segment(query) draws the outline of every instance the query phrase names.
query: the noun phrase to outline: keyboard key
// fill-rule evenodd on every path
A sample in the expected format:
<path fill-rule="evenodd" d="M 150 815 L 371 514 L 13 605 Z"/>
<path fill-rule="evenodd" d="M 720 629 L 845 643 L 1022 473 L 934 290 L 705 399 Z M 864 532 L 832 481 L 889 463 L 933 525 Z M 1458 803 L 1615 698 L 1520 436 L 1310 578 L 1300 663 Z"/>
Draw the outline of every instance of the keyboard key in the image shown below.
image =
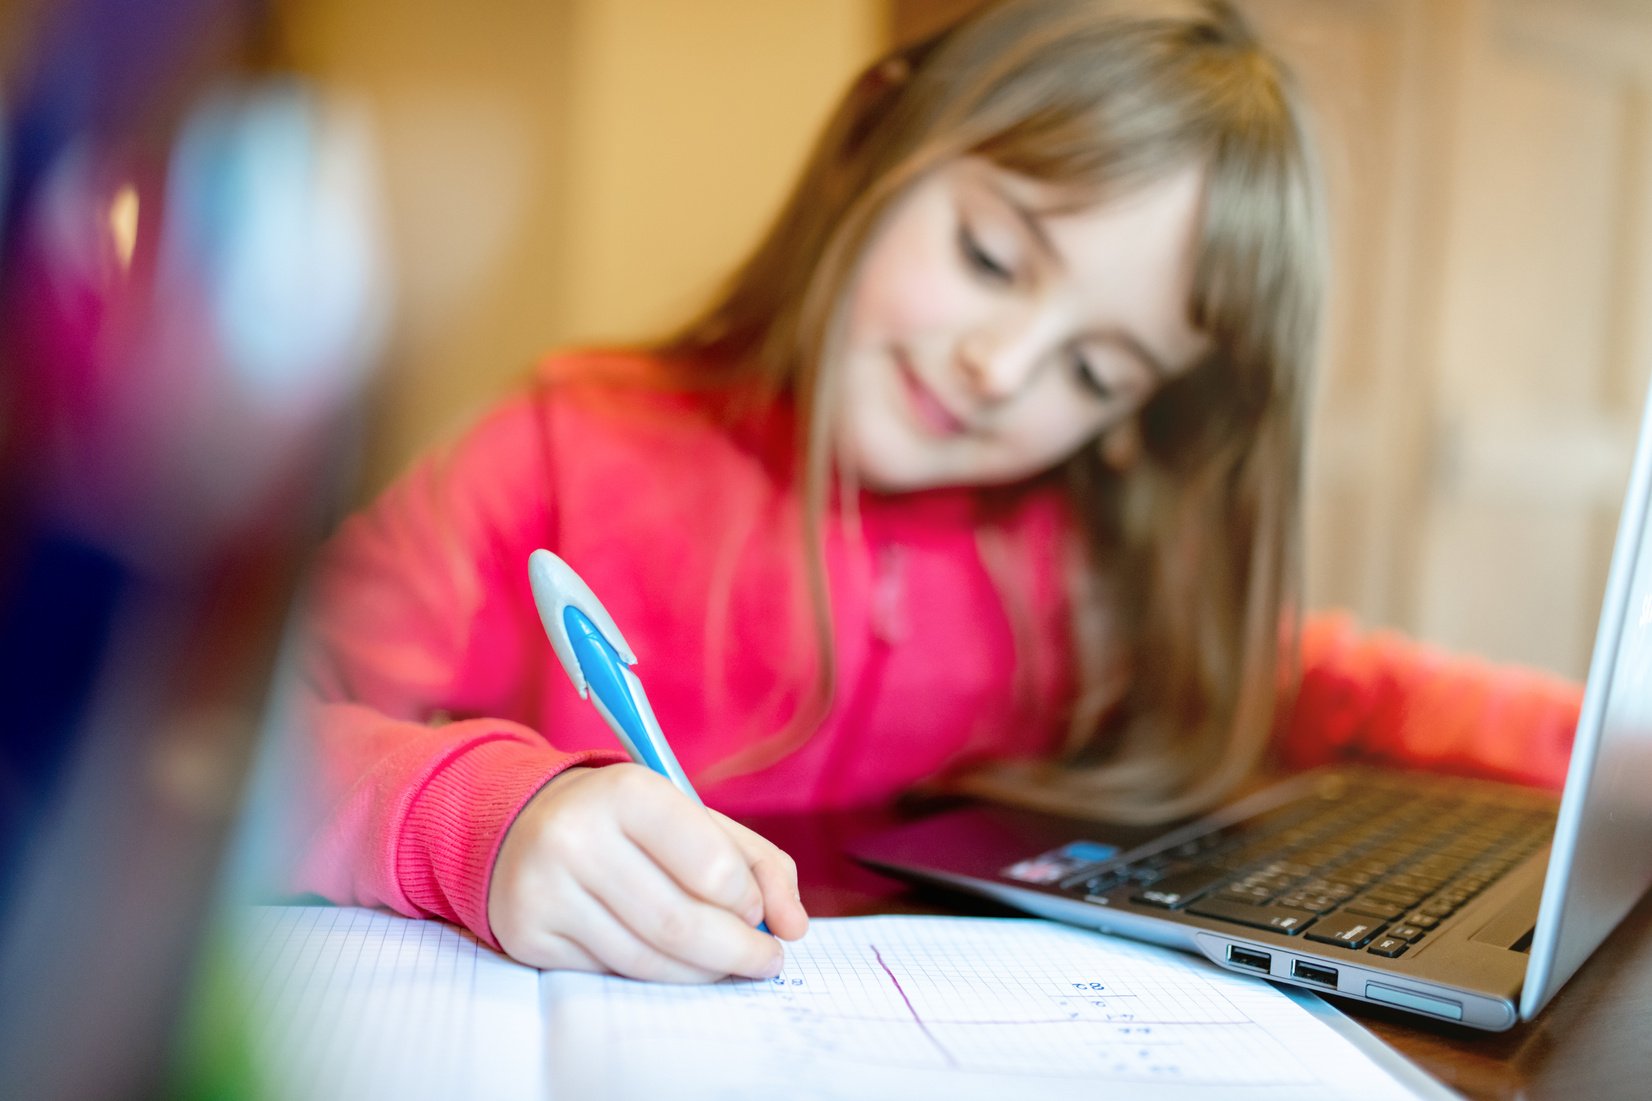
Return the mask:
<path fill-rule="evenodd" d="M 1259 906 L 1214 896 L 1192 903 L 1188 908 L 1189 913 L 1213 917 L 1257 928 L 1266 929 L 1295 936 L 1315 921 L 1316 915 L 1310 911 L 1273 904 Z"/>
<path fill-rule="evenodd" d="M 1421 897 L 1431 892 L 1439 886 L 1439 880 L 1431 877 L 1422 877 L 1410 872 L 1396 874 L 1383 882 L 1384 889 L 1407 892 L 1414 892 Z"/>
<path fill-rule="evenodd" d="M 1361 948 L 1385 929 L 1386 923 L 1370 916 L 1339 910 L 1321 918 L 1307 934 L 1308 939 L 1349 949 Z"/>
<path fill-rule="evenodd" d="M 1409 942 L 1404 939 L 1391 935 L 1387 935 L 1372 943 L 1367 950 L 1370 954 L 1391 958 L 1399 957 L 1409 946 Z"/>
<path fill-rule="evenodd" d="M 1384 876 L 1390 872 L 1393 866 L 1392 862 L 1367 855 L 1354 860 L 1345 865 L 1346 869 L 1375 877 Z"/>
<path fill-rule="evenodd" d="M 1250 886 L 1235 882 L 1214 893 L 1219 897 L 1242 904 L 1257 905 L 1270 901 L 1278 892 L 1265 886 Z"/>
<path fill-rule="evenodd" d="M 1250 888 L 1258 888 L 1267 890 L 1270 895 L 1276 895 L 1296 881 L 1296 877 L 1262 871 L 1245 877 L 1240 883 L 1244 886 Z"/>
<path fill-rule="evenodd" d="M 1325 913 L 1336 909 L 1347 896 L 1319 894 L 1301 894 L 1292 892 L 1282 896 L 1277 900 L 1279 904 L 1308 910 L 1317 913 Z"/>
<path fill-rule="evenodd" d="M 1227 873 L 1215 869 L 1199 868 L 1171 875 L 1159 880 L 1132 896 L 1131 900 L 1162 908 L 1177 909 L 1226 880 Z"/>
<path fill-rule="evenodd" d="M 1348 912 L 1372 916 L 1383 921 L 1391 921 L 1401 916 L 1407 907 L 1376 897 L 1367 896 L 1348 902 L 1343 908 Z"/>
<path fill-rule="evenodd" d="M 1415 942 L 1425 935 L 1425 930 L 1415 925 L 1409 924 L 1402 924 L 1391 927 L 1388 931 L 1387 936 L 1396 937 L 1411 942 Z"/>
<path fill-rule="evenodd" d="M 1118 873 L 1108 872 L 1093 876 L 1083 881 L 1078 888 L 1079 893 L 1086 895 L 1102 895 L 1126 881 Z"/>
<path fill-rule="evenodd" d="M 1358 892 L 1357 888 L 1322 878 L 1315 878 L 1298 885 L 1294 893 L 1300 893 L 1304 895 L 1319 895 L 1339 899 L 1348 899 Z"/>

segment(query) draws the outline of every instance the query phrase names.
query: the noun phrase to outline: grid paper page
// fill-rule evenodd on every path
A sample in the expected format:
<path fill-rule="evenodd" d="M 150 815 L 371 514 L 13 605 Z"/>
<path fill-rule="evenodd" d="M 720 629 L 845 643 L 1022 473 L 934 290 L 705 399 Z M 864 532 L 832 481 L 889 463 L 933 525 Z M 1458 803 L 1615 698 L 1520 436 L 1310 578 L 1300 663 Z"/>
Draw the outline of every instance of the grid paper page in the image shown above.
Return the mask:
<path fill-rule="evenodd" d="M 1110 1098 L 1399 1098 L 1416 1096 L 1383 1069 L 1360 1045 L 1268 984 L 1232 974 L 1192 956 L 1035 920 L 926 917 L 818 919 L 803 942 L 789 946 L 783 975 L 768 981 L 729 980 L 707 987 L 676 987 L 572 973 L 546 974 L 542 984 L 552 1097 L 794 1099 L 833 1098 L 1017 1098 Z"/>
<path fill-rule="evenodd" d="M 537 1099 L 544 1096 L 537 971 L 509 961 L 451 926 L 358 908 L 306 907 L 255 907 L 236 930 L 238 964 L 248 1005 L 247 1030 L 264 1096 L 279 1099 L 349 1098 L 353 1100 L 433 1098 Z"/>

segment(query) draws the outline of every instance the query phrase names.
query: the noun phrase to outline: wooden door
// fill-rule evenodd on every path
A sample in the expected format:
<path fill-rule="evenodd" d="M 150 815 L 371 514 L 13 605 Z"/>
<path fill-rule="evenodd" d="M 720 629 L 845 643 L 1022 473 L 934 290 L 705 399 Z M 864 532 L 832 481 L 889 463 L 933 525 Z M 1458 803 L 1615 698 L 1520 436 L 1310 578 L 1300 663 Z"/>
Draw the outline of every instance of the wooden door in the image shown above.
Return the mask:
<path fill-rule="evenodd" d="M 1251 5 L 1301 73 L 1324 122 L 1337 242 L 1333 302 L 1310 464 L 1309 603 L 1349 605 L 1373 623 L 1393 625 L 1449 646 L 1581 676 L 1586 668 L 1635 427 L 1652 362 L 1652 7 L 1616 0 L 1256 0 Z"/>

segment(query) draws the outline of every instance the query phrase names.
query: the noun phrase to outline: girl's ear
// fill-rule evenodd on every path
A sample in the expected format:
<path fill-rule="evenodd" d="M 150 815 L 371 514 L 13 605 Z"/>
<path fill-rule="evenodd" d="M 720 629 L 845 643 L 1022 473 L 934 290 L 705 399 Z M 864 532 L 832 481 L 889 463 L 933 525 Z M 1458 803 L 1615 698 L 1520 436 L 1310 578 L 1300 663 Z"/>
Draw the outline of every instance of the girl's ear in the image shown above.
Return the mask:
<path fill-rule="evenodd" d="M 1129 417 L 1104 431 L 1097 444 L 1103 462 L 1109 467 L 1119 472 L 1127 471 L 1136 462 L 1141 450 L 1141 434 L 1136 418 Z"/>

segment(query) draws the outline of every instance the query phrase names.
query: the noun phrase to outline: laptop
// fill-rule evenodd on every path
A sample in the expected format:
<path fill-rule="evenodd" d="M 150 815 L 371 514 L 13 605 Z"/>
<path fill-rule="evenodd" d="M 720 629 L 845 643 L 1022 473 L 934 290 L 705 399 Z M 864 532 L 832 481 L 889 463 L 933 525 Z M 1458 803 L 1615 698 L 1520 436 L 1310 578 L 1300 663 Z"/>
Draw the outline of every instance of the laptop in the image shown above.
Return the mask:
<path fill-rule="evenodd" d="M 1068 819 L 999 807 L 973 805 L 876 834 L 850 847 L 851 856 L 887 874 L 982 895 L 1036 915 L 1202 954 L 1224 968 L 1479 1029 L 1499 1031 L 1536 1016 L 1652 884 L 1652 493 L 1652 398 L 1649 393 L 1623 508 L 1569 769 L 1561 798 L 1509 785 L 1363 767 L 1321 769 L 1289 778 L 1199 819 L 1150 830 Z"/>

